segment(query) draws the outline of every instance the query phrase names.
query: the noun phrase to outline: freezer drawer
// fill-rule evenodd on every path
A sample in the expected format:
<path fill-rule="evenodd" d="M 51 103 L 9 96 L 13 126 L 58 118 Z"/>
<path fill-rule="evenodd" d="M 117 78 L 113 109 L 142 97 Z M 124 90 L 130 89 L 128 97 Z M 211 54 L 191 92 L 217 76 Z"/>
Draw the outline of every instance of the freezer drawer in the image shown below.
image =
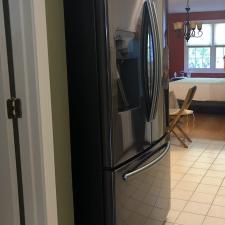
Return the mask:
<path fill-rule="evenodd" d="M 106 193 L 106 224 L 109 225 L 154 225 L 155 223 L 152 224 L 151 221 L 165 221 L 170 207 L 170 163 L 169 144 L 165 144 L 154 156 L 148 157 L 148 155 L 141 157 L 133 162 L 113 172 L 105 172 L 106 183 L 108 191 L 111 187 L 111 191 Z"/>

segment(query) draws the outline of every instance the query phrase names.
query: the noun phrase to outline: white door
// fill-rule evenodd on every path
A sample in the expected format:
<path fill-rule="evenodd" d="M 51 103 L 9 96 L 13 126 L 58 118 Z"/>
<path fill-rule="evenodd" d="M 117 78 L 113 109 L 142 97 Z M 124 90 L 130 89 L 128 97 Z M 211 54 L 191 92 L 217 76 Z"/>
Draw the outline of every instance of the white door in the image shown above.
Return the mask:
<path fill-rule="evenodd" d="M 45 8 L 45 0 L 0 0 L 0 225 L 58 225 L 55 178 L 54 153 L 52 125 L 52 119 L 48 59 L 47 38 Z M 22 105 L 22 118 L 12 120 L 7 117 L 6 100 L 16 93 L 17 98 L 21 99 Z M 14 75 L 14 81 L 10 82 L 8 77 L 12 78 L 12 70 Z"/>
<path fill-rule="evenodd" d="M 16 164 L 15 149 L 14 140 L 13 125 L 12 120 L 9 120 L 7 114 L 6 100 L 10 98 L 10 87 L 9 83 L 8 62 L 7 57 L 6 42 L 4 21 L 3 8 L 2 1 L 0 1 L 0 107 L 0 169 L 0 220 L 2 225 L 7 225 L 11 224 L 16 225 L 20 225 L 20 220 L 19 203 L 18 194 L 17 175 Z"/>

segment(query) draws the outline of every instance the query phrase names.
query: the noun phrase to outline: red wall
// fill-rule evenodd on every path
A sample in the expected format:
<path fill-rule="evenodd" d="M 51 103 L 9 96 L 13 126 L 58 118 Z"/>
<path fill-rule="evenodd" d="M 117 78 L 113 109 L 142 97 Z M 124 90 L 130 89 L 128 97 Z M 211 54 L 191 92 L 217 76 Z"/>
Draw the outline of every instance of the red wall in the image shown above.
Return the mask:
<path fill-rule="evenodd" d="M 184 70 L 184 39 L 182 35 L 181 34 L 178 38 L 173 28 L 173 23 L 176 22 L 180 21 L 184 21 L 185 17 L 185 13 L 177 13 L 175 14 L 169 14 L 169 48 L 170 72 L 170 76 L 173 76 L 174 72 L 179 72 Z M 191 13 L 191 20 L 196 20 L 194 21 L 201 20 L 210 20 L 225 19 L 225 11 L 218 11 L 214 12 L 207 12 Z M 221 73 L 222 74 L 214 73 L 192 73 L 192 77 L 219 77 L 217 78 L 225 77 L 225 74 Z"/>

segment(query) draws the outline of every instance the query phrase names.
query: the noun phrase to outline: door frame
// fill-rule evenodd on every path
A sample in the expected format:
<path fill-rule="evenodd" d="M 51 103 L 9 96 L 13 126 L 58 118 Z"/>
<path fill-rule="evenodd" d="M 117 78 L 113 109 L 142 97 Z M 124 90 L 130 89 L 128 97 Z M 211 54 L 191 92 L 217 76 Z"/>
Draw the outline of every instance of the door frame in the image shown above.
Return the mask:
<path fill-rule="evenodd" d="M 17 97 L 21 99 L 22 103 L 22 118 L 18 120 L 21 156 L 23 183 L 25 215 L 26 225 L 58 225 L 55 175 L 54 154 L 53 133 L 50 85 L 50 80 L 48 56 L 47 34 L 46 21 L 45 0 L 8 0 L 9 4 L 12 39 L 16 89 Z"/>

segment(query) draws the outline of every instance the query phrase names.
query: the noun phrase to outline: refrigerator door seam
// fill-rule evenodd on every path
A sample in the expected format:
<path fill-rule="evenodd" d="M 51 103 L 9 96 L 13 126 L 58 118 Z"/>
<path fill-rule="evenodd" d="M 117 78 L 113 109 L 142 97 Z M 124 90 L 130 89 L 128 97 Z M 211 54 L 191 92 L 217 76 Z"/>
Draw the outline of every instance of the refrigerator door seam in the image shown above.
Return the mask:
<path fill-rule="evenodd" d="M 166 145 L 166 147 L 162 154 L 158 157 L 146 165 L 138 169 L 134 170 L 130 172 L 128 172 L 123 175 L 123 179 L 126 180 L 130 177 L 147 169 L 151 167 L 157 163 L 165 157 L 165 156 L 168 152 L 170 148 L 170 144 L 169 141 Z"/>
<path fill-rule="evenodd" d="M 121 167 L 129 163 L 130 162 L 131 162 L 137 158 L 145 154 L 151 149 L 153 148 L 158 144 L 164 139 L 168 137 L 168 133 L 165 133 L 164 135 L 160 137 L 157 141 L 154 142 L 143 151 L 140 153 L 125 161 L 119 164 L 114 167 L 104 167 L 104 171 L 105 170 L 113 171 L 116 170 Z"/>

